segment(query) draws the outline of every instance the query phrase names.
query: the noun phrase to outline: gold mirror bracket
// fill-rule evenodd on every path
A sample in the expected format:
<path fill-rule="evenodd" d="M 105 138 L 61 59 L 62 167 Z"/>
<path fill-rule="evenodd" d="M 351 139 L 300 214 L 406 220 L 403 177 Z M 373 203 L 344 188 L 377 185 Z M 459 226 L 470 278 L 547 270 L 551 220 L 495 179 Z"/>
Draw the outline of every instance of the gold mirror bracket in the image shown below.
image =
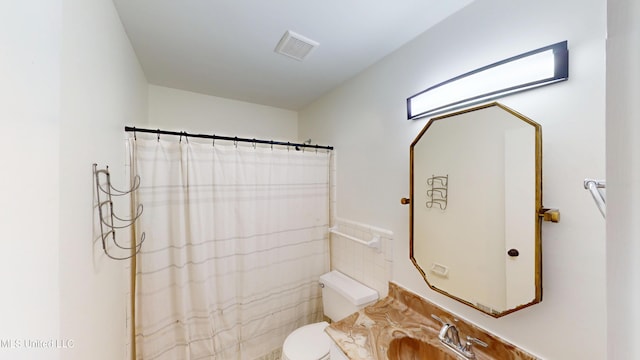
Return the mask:
<path fill-rule="evenodd" d="M 410 199 L 408 198 L 403 198 L 405 197 L 401 198 L 400 202 L 402 203 L 400 204 L 406 205 L 410 204 Z"/>
<path fill-rule="evenodd" d="M 539 213 L 538 216 L 542 218 L 544 221 L 548 221 L 556 223 L 560 221 L 560 212 L 558 209 L 542 208 Z"/>

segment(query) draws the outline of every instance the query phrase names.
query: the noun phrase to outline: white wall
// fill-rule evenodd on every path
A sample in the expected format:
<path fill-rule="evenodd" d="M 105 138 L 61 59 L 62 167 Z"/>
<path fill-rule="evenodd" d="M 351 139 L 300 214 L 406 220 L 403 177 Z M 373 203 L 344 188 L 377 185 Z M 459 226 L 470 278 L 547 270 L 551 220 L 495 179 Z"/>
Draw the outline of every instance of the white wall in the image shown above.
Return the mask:
<path fill-rule="evenodd" d="M 146 120 L 147 84 L 111 1 L 48 0 L 44 1 L 3 2 L 0 6 L 0 41 L 3 45 L 3 54 L 0 58 L 0 115 L 3 134 L 8 135 L 2 142 L 3 175 L 0 181 L 0 227 L 2 231 L 0 271 L 5 274 L 0 305 L 3 324 L 0 328 L 0 358 L 23 359 L 116 359 L 124 356 L 125 333 L 124 329 L 126 281 L 123 264 L 105 259 L 94 245 L 92 171 L 92 162 L 112 165 L 116 180 L 122 180 L 124 158 L 123 125 Z"/>
<path fill-rule="evenodd" d="M 605 170 L 605 70 L 606 2 L 602 0 L 536 1 L 477 0 L 472 4 L 420 36 L 393 54 L 300 112 L 299 137 L 335 145 L 338 156 L 338 216 L 392 230 L 395 235 L 393 277 L 395 281 L 488 330 L 545 359 L 606 359 L 606 309 L 605 223 L 581 183 L 585 177 L 603 178 Z M 408 207 L 400 205 L 399 199 L 409 193 L 409 145 L 426 121 L 406 121 L 405 101 L 407 97 L 438 82 L 500 59 L 568 39 L 570 54 L 570 79 L 566 82 L 505 98 L 501 102 L 541 124 L 543 137 L 543 205 L 561 209 L 561 223 L 543 223 L 543 299 L 541 303 L 499 319 L 494 319 L 430 290 L 408 260 Z"/>
<path fill-rule="evenodd" d="M 104 360 L 123 359 L 125 351 L 125 309 L 128 274 L 125 270 L 125 262 L 112 260 L 106 257 L 96 236 L 100 232 L 94 225 L 92 162 L 102 167 L 109 164 L 116 187 L 124 188 L 125 170 L 124 126 L 144 122 L 147 114 L 147 82 L 123 28 L 112 1 L 63 0 L 61 111 L 59 146 L 60 150 L 60 210 L 59 253 L 60 265 L 60 330 L 62 338 L 73 339 L 75 346 L 62 352 L 62 359 L 85 359 Z M 122 239 L 128 235 L 125 229 L 116 234 Z"/>
<path fill-rule="evenodd" d="M 2 48 L 0 58 L 0 128 L 5 137 L 0 142 L 2 165 L 0 180 L 0 271 L 2 279 L 2 295 L 0 299 L 0 340 L 44 340 L 60 338 L 58 308 L 60 301 L 58 270 L 58 247 L 59 169 L 58 138 L 60 118 L 59 108 L 61 0 L 35 0 L 31 1 L 0 1 L 0 42 Z M 0 359 L 60 359 L 59 350 L 49 348 L 11 349 L 4 342 L 0 348 Z"/>
<path fill-rule="evenodd" d="M 640 42 L 640 4 L 637 0 L 609 1 L 608 10 L 607 73 L 607 207 L 607 267 L 608 321 L 607 328 L 609 336 L 608 349 L 608 359 L 613 360 L 636 359 L 640 358 L 640 349 L 637 345 L 640 334 L 640 256 L 640 187 L 640 162 L 637 157 L 640 152 L 640 113 L 637 100 L 640 96 L 640 50 L 637 46 Z"/>
<path fill-rule="evenodd" d="M 215 134 L 225 136 L 236 136 L 272 140 L 297 141 L 297 112 L 283 109 L 228 99 L 154 85 L 149 85 L 149 114 L 148 127 L 176 131 L 184 131 L 192 133 Z"/>

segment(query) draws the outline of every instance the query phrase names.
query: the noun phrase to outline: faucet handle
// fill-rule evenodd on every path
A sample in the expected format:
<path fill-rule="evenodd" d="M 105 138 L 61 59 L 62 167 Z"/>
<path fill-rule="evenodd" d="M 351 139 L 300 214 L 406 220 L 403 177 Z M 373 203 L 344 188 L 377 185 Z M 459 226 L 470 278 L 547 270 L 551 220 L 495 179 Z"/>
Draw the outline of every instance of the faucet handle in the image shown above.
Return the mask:
<path fill-rule="evenodd" d="M 441 319 L 441 318 L 434 314 L 430 314 L 432 315 L 430 316 L 436 320 L 442 324 L 440 325 L 446 326 L 444 325 L 448 325 L 448 323 Z"/>
<path fill-rule="evenodd" d="M 487 346 L 488 348 L 488 344 L 476 338 L 469 336 L 467 336 L 467 342 L 466 346 L 469 350 L 470 349 L 473 343 L 480 345 L 486 348 Z"/>

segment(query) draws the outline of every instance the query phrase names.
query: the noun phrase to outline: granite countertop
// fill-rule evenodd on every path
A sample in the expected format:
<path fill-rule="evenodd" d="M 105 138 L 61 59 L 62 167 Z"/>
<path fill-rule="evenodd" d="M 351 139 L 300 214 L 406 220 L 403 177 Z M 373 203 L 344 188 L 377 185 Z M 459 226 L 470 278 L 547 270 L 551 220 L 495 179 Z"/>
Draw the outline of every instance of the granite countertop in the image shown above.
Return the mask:
<path fill-rule="evenodd" d="M 411 337 L 445 349 L 438 339 L 438 325 L 434 321 L 419 314 L 392 297 L 387 297 L 371 305 L 344 319 L 330 325 L 326 331 L 351 360 L 385 360 L 390 359 L 387 355 L 389 345 L 394 338 Z M 477 356 L 478 360 L 488 359 L 489 358 Z"/>
<path fill-rule="evenodd" d="M 372 305 L 368 306 L 344 319 L 330 325 L 326 331 L 351 360 L 387 360 L 387 350 L 391 341 L 395 338 L 408 336 L 439 345 L 438 334 L 436 330 L 426 326 L 426 319 L 391 297 L 387 297 Z"/>
<path fill-rule="evenodd" d="M 455 358 L 454 352 L 439 341 L 438 334 L 441 324 L 429 316 L 433 313 L 446 321 L 454 323 L 459 330 L 460 337 L 473 336 L 489 344 L 488 348 L 473 348 L 477 360 L 490 360 L 494 359 L 515 360 L 535 360 L 535 357 L 508 343 L 474 326 L 456 318 L 446 311 L 395 284 L 390 283 L 389 296 L 376 302 L 341 320 L 332 324 L 325 330 L 341 349 L 351 360 L 396 360 L 397 355 L 390 359 L 387 354 L 391 341 L 396 338 L 409 337 L 423 341 L 443 350 Z"/>

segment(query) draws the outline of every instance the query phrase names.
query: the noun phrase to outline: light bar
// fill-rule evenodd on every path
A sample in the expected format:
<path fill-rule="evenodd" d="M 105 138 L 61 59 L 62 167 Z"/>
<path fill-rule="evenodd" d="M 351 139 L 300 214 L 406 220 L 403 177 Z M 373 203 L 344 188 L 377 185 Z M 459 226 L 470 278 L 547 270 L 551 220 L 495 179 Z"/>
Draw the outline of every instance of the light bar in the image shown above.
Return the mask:
<path fill-rule="evenodd" d="M 566 80 L 568 79 L 568 55 L 567 40 L 555 44 L 521 54 L 483 67 L 466 73 L 433 86 L 412 96 L 407 99 L 407 119 L 416 119 L 468 106 L 482 102 L 492 100 L 511 94 L 528 90 Z"/>

